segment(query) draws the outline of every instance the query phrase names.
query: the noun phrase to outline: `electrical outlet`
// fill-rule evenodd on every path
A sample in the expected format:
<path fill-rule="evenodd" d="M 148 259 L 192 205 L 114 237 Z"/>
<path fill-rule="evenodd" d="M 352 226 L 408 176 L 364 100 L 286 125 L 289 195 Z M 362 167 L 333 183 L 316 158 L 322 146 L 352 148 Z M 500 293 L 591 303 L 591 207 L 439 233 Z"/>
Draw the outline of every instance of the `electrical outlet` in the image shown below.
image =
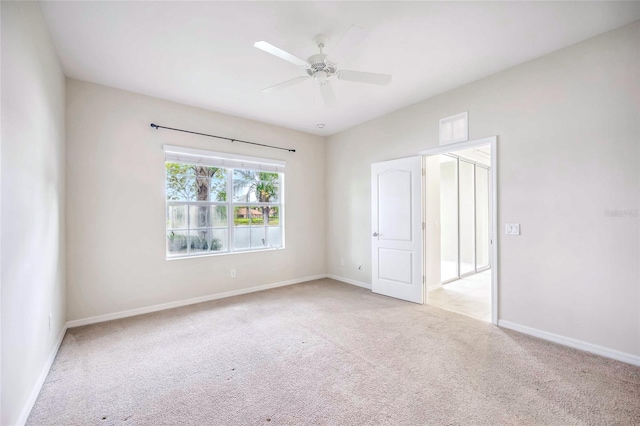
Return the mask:
<path fill-rule="evenodd" d="M 230 274 L 231 277 L 234 278 L 236 277 L 236 271 L 235 269 L 231 269 Z"/>

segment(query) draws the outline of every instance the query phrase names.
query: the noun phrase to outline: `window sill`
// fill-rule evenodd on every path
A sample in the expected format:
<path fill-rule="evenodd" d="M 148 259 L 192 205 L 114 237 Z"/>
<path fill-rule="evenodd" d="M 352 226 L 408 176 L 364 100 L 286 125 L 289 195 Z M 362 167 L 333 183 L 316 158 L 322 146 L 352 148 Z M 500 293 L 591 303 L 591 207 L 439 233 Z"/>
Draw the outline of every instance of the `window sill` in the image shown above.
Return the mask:
<path fill-rule="evenodd" d="M 224 256 L 229 255 L 233 255 L 255 253 L 259 253 L 277 251 L 284 250 L 286 247 L 280 247 L 276 248 L 269 248 L 252 250 L 240 251 L 227 252 L 213 253 L 204 254 L 200 255 L 180 256 L 166 257 L 165 260 L 169 261 L 191 259 L 202 258 Z"/>

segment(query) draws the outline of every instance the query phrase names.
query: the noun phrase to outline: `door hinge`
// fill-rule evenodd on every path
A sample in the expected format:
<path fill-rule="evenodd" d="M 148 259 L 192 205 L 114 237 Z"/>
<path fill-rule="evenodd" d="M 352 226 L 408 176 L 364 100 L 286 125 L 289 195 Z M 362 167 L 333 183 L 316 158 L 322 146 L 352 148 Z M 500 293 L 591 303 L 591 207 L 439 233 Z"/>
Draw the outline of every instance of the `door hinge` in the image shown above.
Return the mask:
<path fill-rule="evenodd" d="M 422 176 L 425 176 L 426 174 L 425 170 L 426 169 L 422 168 Z"/>
<path fill-rule="evenodd" d="M 426 229 L 426 225 L 425 222 L 422 222 L 422 229 L 425 230 Z"/>
<path fill-rule="evenodd" d="M 423 284 L 426 283 L 426 277 L 424 274 L 422 277 Z"/>

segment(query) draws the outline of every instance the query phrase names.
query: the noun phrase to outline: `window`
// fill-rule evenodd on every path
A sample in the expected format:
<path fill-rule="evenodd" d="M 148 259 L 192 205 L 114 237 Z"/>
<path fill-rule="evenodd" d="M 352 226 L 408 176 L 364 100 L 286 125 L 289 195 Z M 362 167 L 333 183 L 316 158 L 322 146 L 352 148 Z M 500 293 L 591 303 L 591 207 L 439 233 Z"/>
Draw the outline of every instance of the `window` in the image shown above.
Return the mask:
<path fill-rule="evenodd" d="M 284 248 L 284 204 L 283 200 L 284 162 L 176 147 L 165 146 L 166 170 L 166 250 L 167 258 L 208 255 L 220 253 L 241 252 L 263 249 Z"/>

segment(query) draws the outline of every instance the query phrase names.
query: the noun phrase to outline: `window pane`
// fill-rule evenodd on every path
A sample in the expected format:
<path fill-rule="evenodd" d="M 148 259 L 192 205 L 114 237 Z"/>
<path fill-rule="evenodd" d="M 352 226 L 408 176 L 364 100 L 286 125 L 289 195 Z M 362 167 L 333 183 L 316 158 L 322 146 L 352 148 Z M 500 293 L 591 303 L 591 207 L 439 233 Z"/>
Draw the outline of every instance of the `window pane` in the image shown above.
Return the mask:
<path fill-rule="evenodd" d="M 210 250 L 214 252 L 223 252 L 228 251 L 228 229 L 214 229 L 210 231 L 211 235 L 211 239 Z"/>
<path fill-rule="evenodd" d="M 218 169 L 218 172 L 211 178 L 210 189 L 210 195 L 209 197 L 210 201 L 216 201 L 221 202 L 227 200 L 227 183 L 226 170 L 222 169 Z"/>
<path fill-rule="evenodd" d="M 228 227 L 227 214 L 227 206 L 210 206 L 209 226 L 214 227 Z"/>
<path fill-rule="evenodd" d="M 168 231 L 167 234 L 167 256 L 183 255 L 187 254 L 187 231 Z"/>
<path fill-rule="evenodd" d="M 167 228 L 170 229 L 182 228 L 185 229 L 187 228 L 187 205 L 168 205 L 167 208 Z"/>
<path fill-rule="evenodd" d="M 277 183 L 264 181 L 259 181 L 256 187 L 256 195 L 259 202 L 269 202 L 274 203 L 279 201 L 279 186 Z"/>
<path fill-rule="evenodd" d="M 266 215 L 269 211 L 269 207 L 255 206 L 251 206 L 251 224 L 254 225 L 263 225 L 264 223 L 265 213 Z"/>
<path fill-rule="evenodd" d="M 234 227 L 234 250 L 245 250 L 250 248 L 249 240 L 250 240 L 250 227 Z"/>
<path fill-rule="evenodd" d="M 183 175 L 179 175 L 175 176 L 167 176 L 166 193 L 167 200 L 176 201 L 196 201 L 196 192 L 197 194 L 195 179 L 191 176 Z"/>
<path fill-rule="evenodd" d="M 233 200 L 237 202 L 277 202 L 279 199 L 279 174 L 277 173 L 235 169 L 233 175 Z"/>
<path fill-rule="evenodd" d="M 190 254 L 205 253 L 209 251 L 211 240 L 208 230 L 199 230 L 197 231 L 190 231 L 189 236 Z"/>
<path fill-rule="evenodd" d="M 195 174 L 194 166 L 190 165 L 174 163 L 165 163 L 166 173 L 166 192 L 167 200 L 177 200 L 192 201 L 196 199 Z"/>
<path fill-rule="evenodd" d="M 282 244 L 281 239 L 281 228 L 279 227 L 271 227 L 271 226 L 266 228 L 267 230 L 267 237 L 268 246 L 271 247 L 281 247 Z"/>
<path fill-rule="evenodd" d="M 189 207 L 189 229 L 200 228 L 205 228 L 209 227 L 209 206 L 191 205 Z"/>
<path fill-rule="evenodd" d="M 266 248 L 265 231 L 266 227 L 262 226 L 251 226 L 251 249 L 261 248 Z"/>
<path fill-rule="evenodd" d="M 270 206 L 272 207 L 268 207 L 269 212 L 268 213 L 268 225 L 270 226 L 279 225 L 280 223 L 279 212 L 280 214 L 280 208 L 276 206 Z M 267 209 L 267 207 L 264 208 Z"/>
<path fill-rule="evenodd" d="M 256 201 L 254 185 L 252 181 L 241 180 L 237 180 L 233 179 L 233 202 L 254 202 Z"/>
<path fill-rule="evenodd" d="M 234 222 L 235 226 L 249 226 L 251 219 L 251 209 L 247 206 L 238 206 L 234 208 Z"/>
<path fill-rule="evenodd" d="M 207 177 L 195 177 L 195 181 L 196 201 L 209 201 L 210 187 L 210 179 Z"/>

